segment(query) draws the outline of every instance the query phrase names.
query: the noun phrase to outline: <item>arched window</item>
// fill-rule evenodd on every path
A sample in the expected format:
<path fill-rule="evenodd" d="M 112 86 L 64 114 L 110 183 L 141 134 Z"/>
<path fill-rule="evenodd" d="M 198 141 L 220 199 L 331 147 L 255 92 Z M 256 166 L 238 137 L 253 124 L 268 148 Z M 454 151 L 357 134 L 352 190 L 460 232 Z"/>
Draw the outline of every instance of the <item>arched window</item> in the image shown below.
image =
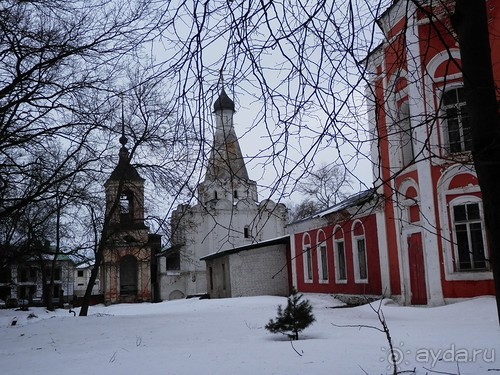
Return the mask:
<path fill-rule="evenodd" d="M 489 261 L 491 251 L 488 246 L 486 229 L 484 222 L 484 214 L 480 188 L 475 173 L 471 171 L 469 166 L 457 164 L 445 170 L 437 184 L 438 198 L 443 239 L 442 244 L 445 269 L 447 280 L 492 280 Z"/>
<path fill-rule="evenodd" d="M 472 142 L 470 128 L 469 118 L 462 86 L 445 91 L 443 95 L 442 102 L 444 114 L 446 122 L 446 131 L 448 138 L 448 149 L 450 153 L 459 153 L 472 150 Z"/>
<path fill-rule="evenodd" d="M 402 159 L 403 167 L 408 166 L 414 159 L 413 136 L 411 125 L 410 117 L 410 113 L 408 100 L 406 100 L 399 106 L 398 113 L 398 120 L 400 139 L 400 147 L 402 155 Z"/>
<path fill-rule="evenodd" d="M 326 238 L 325 234 L 323 230 L 319 230 L 317 234 L 317 239 L 318 259 L 319 281 L 320 283 L 324 283 L 328 282 L 328 262 L 327 249 Z"/>
<path fill-rule="evenodd" d="M 417 186 L 410 185 L 404 190 L 402 198 L 402 203 L 404 207 L 405 217 L 403 217 L 403 225 L 419 223 L 420 219 L 420 211 L 418 197 L 418 192 L 415 186 Z M 415 183 L 411 180 L 407 180 L 408 184 Z"/>
<path fill-rule="evenodd" d="M 309 235 L 310 234 L 306 233 L 303 236 L 303 244 L 302 249 L 304 273 L 304 281 L 307 282 L 313 282 L 312 259 L 311 240 Z"/>
<path fill-rule="evenodd" d="M 368 276 L 366 244 L 364 230 L 362 223 L 360 221 L 356 221 L 352 226 L 353 242 L 353 260 L 355 275 L 355 281 L 359 283 L 367 282 Z"/>
<path fill-rule="evenodd" d="M 137 258 L 131 255 L 127 255 L 120 259 L 120 295 L 137 295 L 137 273 L 138 269 Z"/>
<path fill-rule="evenodd" d="M 345 246 L 344 235 L 342 230 L 339 226 L 335 227 L 333 232 L 334 244 L 335 269 L 335 279 L 336 283 L 347 283 L 346 255 L 345 257 Z"/>
<path fill-rule="evenodd" d="M 125 222 L 129 222 L 133 219 L 134 213 L 134 205 L 133 192 L 130 190 L 124 190 L 120 196 L 119 202 L 120 218 L 120 222 L 124 223 Z"/>

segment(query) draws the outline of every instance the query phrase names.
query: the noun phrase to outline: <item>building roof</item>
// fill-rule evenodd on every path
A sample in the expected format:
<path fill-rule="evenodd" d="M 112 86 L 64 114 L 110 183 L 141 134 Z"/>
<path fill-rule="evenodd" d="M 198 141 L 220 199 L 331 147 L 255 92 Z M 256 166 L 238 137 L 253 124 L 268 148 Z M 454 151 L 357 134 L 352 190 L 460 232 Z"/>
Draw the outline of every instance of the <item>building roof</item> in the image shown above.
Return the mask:
<path fill-rule="evenodd" d="M 310 216 L 303 219 L 298 220 L 289 224 L 293 224 L 309 220 L 315 218 L 320 218 L 330 214 L 342 211 L 349 208 L 357 206 L 361 206 L 366 203 L 373 199 L 376 195 L 375 189 L 367 189 L 369 190 L 362 191 L 352 195 L 346 199 L 339 203 L 325 209 L 317 212 Z"/>
<path fill-rule="evenodd" d="M 163 256 L 167 256 L 174 252 L 175 251 L 179 250 L 184 244 L 177 244 L 163 250 L 154 255 L 158 256 L 157 257 Z"/>
<path fill-rule="evenodd" d="M 214 110 L 215 112 L 221 110 L 228 109 L 234 111 L 235 111 L 235 107 L 234 103 L 225 92 L 224 88 L 223 87 L 221 93 L 219 97 L 214 103 Z"/>
<path fill-rule="evenodd" d="M 125 146 L 128 141 L 124 134 L 122 129 L 122 135 L 119 140 L 122 146 L 119 152 L 119 160 L 117 165 L 111 174 L 108 180 L 121 181 L 119 180 L 136 181 L 145 181 L 139 174 L 134 166 L 130 164 L 129 152 L 126 146 Z"/>
<path fill-rule="evenodd" d="M 281 244 L 290 244 L 290 235 L 286 235 L 280 237 L 263 241 L 226 250 L 210 254 L 203 257 L 199 260 L 210 260 L 218 258 L 226 255 L 238 253 L 238 252 L 252 250 L 264 247 L 276 245 Z"/>

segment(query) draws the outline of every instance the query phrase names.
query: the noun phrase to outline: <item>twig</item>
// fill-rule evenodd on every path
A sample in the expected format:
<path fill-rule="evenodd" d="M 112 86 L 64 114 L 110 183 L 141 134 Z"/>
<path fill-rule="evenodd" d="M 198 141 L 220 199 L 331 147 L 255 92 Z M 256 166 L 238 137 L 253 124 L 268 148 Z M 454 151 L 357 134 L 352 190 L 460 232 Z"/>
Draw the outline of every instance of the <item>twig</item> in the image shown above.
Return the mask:
<path fill-rule="evenodd" d="M 333 326 L 343 328 L 360 328 L 358 329 L 365 328 L 374 329 L 380 332 L 384 332 L 385 331 L 377 327 L 368 325 L 340 325 L 332 323 L 330 324 L 333 325 Z"/>
<path fill-rule="evenodd" d="M 457 375 L 456 373 L 452 373 L 439 371 L 434 370 L 424 367 L 423 368 L 427 371 L 428 371 L 432 373 L 438 374 L 449 375 Z"/>
<path fill-rule="evenodd" d="M 290 339 L 290 343 L 292 348 L 299 356 L 303 356 L 303 354 L 302 354 L 297 351 L 293 345 L 293 341 L 294 340 Z M 301 352 L 303 353 L 303 351 Z"/>
<path fill-rule="evenodd" d="M 358 368 L 359 366 L 360 368 L 364 373 L 366 375 L 370 375 L 360 366 L 358 364 Z"/>

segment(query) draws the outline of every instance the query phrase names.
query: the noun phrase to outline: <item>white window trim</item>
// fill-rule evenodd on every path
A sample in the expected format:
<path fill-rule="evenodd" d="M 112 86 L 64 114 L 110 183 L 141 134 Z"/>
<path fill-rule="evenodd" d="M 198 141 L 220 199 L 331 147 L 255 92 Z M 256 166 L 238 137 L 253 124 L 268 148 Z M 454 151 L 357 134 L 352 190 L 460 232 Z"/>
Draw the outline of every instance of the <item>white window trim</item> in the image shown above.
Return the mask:
<path fill-rule="evenodd" d="M 305 233 L 303 236 L 302 240 L 302 244 L 303 274 L 304 283 L 313 283 L 313 276 L 314 278 L 313 269 L 312 252 L 311 243 L 311 239 L 309 233 Z M 311 278 L 309 278 L 308 260 L 310 256 L 311 274 Z M 308 243 L 306 246 L 306 238 L 308 238 Z"/>
<path fill-rule="evenodd" d="M 362 223 L 358 220 L 353 223 L 351 228 L 352 238 L 352 253 L 354 270 L 355 282 L 359 284 L 364 284 L 368 283 L 369 275 L 369 270 L 367 256 L 367 244 L 365 234 L 365 229 Z M 358 257 L 358 241 L 363 239 L 365 246 L 365 256 L 366 274 L 366 278 L 361 279 L 360 275 L 360 271 Z M 358 223 L 362 226 L 363 230 L 363 235 L 354 235 L 354 228 Z"/>
<path fill-rule="evenodd" d="M 318 267 L 319 283 L 324 284 L 328 284 L 329 282 L 329 272 L 328 253 L 328 249 L 325 241 L 319 245 L 318 250 Z M 324 259 L 324 263 L 326 267 L 326 275 L 323 274 L 323 258 L 322 249 L 325 249 Z"/>
<path fill-rule="evenodd" d="M 397 119 L 398 129 L 396 129 L 399 133 L 399 149 L 401 161 L 401 166 L 403 170 L 415 163 L 414 131 L 412 127 L 410 109 L 409 100 L 407 97 L 397 108 Z M 410 153 L 411 160 L 406 160 L 405 162 L 405 157 L 408 152 Z M 407 139 L 404 138 L 409 134 L 409 143 L 407 144 L 404 143 Z M 403 117 L 402 109 L 404 105 L 406 108 L 406 112 Z M 404 128 L 403 125 L 407 125 L 408 129 Z"/>
<path fill-rule="evenodd" d="M 462 75 L 459 73 L 449 74 L 443 77 L 435 77 L 437 70 L 444 61 L 449 61 L 450 56 L 458 61 L 461 59 L 459 49 L 457 48 L 452 48 L 435 55 L 427 65 L 426 72 L 424 75 L 424 86 L 426 102 L 423 106 L 428 109 L 426 113 L 433 113 L 437 114 L 440 110 L 439 105 L 441 96 L 444 89 L 450 89 L 456 86 L 460 86 L 464 85 L 461 81 Z M 443 130 L 442 121 L 439 121 L 438 126 L 432 127 L 429 134 L 427 136 L 429 140 L 431 154 L 443 156 L 447 156 L 446 148 L 447 138 L 443 138 L 444 135 Z M 432 163 L 436 165 L 447 163 L 443 158 L 432 158 Z"/>
<path fill-rule="evenodd" d="M 449 156 L 453 156 L 456 158 L 460 158 L 460 155 L 465 155 L 469 154 L 472 150 L 468 150 L 456 152 L 451 152 L 450 147 L 450 143 L 448 127 L 448 123 L 446 113 L 446 109 L 451 106 L 445 106 L 443 102 L 443 95 L 447 92 L 459 89 L 463 89 L 463 82 L 457 81 L 438 87 L 438 92 L 436 96 L 438 111 L 435 113 L 438 113 L 440 118 L 440 127 L 442 144 L 440 146 L 443 151 L 443 155 Z M 463 139 L 461 139 L 461 143 L 463 143 Z M 462 129 L 462 124 L 460 124 L 460 125 Z"/>
<path fill-rule="evenodd" d="M 328 250 L 326 241 L 320 241 L 321 235 L 322 233 L 323 238 L 327 238 L 323 230 L 319 230 L 317 234 L 316 239 L 317 247 L 316 245 L 317 253 L 317 258 L 318 280 L 319 284 L 329 284 L 329 275 Z M 321 249 L 324 247 L 325 249 L 325 258 L 326 270 L 326 279 L 323 278 L 323 269 L 322 264 L 323 258 Z"/>
<path fill-rule="evenodd" d="M 345 239 L 343 238 L 341 239 L 334 239 L 333 243 L 334 245 L 334 255 L 335 277 L 335 283 L 338 284 L 347 284 L 348 274 L 347 269 L 346 252 Z M 340 272 L 339 261 L 340 263 L 338 248 L 338 243 L 343 243 L 344 251 L 344 265 L 346 279 L 339 279 Z M 335 234 L 335 229 L 334 232 Z"/>
<path fill-rule="evenodd" d="M 405 166 L 403 162 L 403 158 L 401 146 L 401 129 L 399 125 L 399 106 L 396 104 L 400 102 L 406 97 L 405 102 L 408 102 L 409 112 L 411 112 L 409 101 L 409 83 L 402 89 L 396 92 L 396 86 L 400 78 L 408 79 L 408 74 L 406 70 L 400 68 L 399 71 L 392 73 L 384 89 L 386 114 L 385 115 L 387 123 L 388 133 L 387 141 L 389 145 L 389 168 L 394 173 L 399 173 L 402 169 L 409 171 L 416 169 L 416 163 L 412 163 Z M 415 146 L 413 128 L 410 120 L 410 128 L 413 136 L 412 140 L 413 150 Z M 414 159 L 416 154 L 414 151 Z"/>
<path fill-rule="evenodd" d="M 467 196 L 454 199 L 449 203 L 448 208 L 450 221 L 452 226 L 451 231 L 452 236 L 453 244 L 450 244 L 453 249 L 454 262 L 453 266 L 456 273 L 471 273 L 475 274 L 479 273 L 490 272 L 487 270 L 459 270 L 458 262 L 459 256 L 458 251 L 458 247 L 452 245 L 457 243 L 454 218 L 453 213 L 453 207 L 461 205 L 478 203 L 482 230 L 482 235 L 484 250 L 485 259 L 489 253 L 489 249 L 487 240 L 486 235 L 484 219 L 484 215 L 482 201 L 480 198 L 473 196 Z"/>
<path fill-rule="evenodd" d="M 441 239 L 444 263 L 445 277 L 445 281 L 478 280 L 493 280 L 493 275 L 491 271 L 455 271 L 454 266 L 452 253 L 453 249 L 451 243 L 452 239 L 451 235 L 453 228 L 450 228 L 451 217 L 449 217 L 450 213 L 446 199 L 448 195 L 464 194 L 456 198 L 450 202 L 450 206 L 462 203 L 482 201 L 480 198 L 474 195 L 464 195 L 479 192 L 479 186 L 468 186 L 464 188 L 449 190 L 447 188 L 452 179 L 460 173 L 468 173 L 474 175 L 476 174 L 465 166 L 459 165 L 450 168 L 442 178 L 438 184 L 438 192 L 441 188 L 442 193 L 438 197 L 438 205 L 441 219 L 440 221 L 443 235 Z M 482 204 L 480 209 L 483 216 Z M 484 245 L 488 248 L 487 241 Z M 485 251 L 489 252 L 489 248 Z"/>
<path fill-rule="evenodd" d="M 420 211 L 420 193 L 419 188 L 416 182 L 410 178 L 406 178 L 400 185 L 398 191 L 397 197 L 398 201 L 396 206 L 400 214 L 401 224 L 402 228 L 405 229 L 415 227 L 421 227 L 422 221 L 422 214 Z M 410 222 L 410 207 L 416 204 L 419 208 L 419 220 L 415 222 Z M 414 199 L 410 199 L 406 198 L 405 193 L 411 186 L 417 191 L 417 195 Z"/>

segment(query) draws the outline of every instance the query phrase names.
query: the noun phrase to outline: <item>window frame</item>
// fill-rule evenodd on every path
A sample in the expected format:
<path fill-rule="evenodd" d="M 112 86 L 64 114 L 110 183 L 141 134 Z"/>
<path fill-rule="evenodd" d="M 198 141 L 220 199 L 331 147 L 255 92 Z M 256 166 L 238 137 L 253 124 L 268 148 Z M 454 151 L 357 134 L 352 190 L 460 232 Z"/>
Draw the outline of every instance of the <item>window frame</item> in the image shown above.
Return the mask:
<path fill-rule="evenodd" d="M 443 133 L 445 137 L 445 147 L 447 154 L 453 155 L 462 154 L 472 151 L 472 141 L 470 131 L 469 115 L 467 109 L 467 104 L 465 100 L 460 101 L 460 96 L 463 96 L 463 85 L 459 84 L 446 87 L 442 90 L 440 101 L 440 110 L 444 126 Z M 450 132 L 450 119 L 456 119 L 458 135 L 459 139 L 458 142 L 453 142 L 453 145 L 460 144 L 460 150 L 452 150 L 452 146 Z M 455 97 L 456 101 L 445 105 L 445 96 L 451 92 L 455 92 Z M 464 130 L 464 119 L 467 119 L 469 136 L 467 138 Z M 447 113 L 452 109 L 456 110 L 456 114 L 452 116 Z M 460 89 L 461 94 L 458 93 Z"/>
<path fill-rule="evenodd" d="M 171 252 L 171 253 L 166 255 L 165 258 L 165 271 L 169 274 L 178 274 L 181 270 L 182 265 L 181 264 L 181 256 L 180 249 L 176 249 Z M 169 260 L 170 257 L 170 262 Z"/>
<path fill-rule="evenodd" d="M 490 270 L 488 259 L 489 250 L 486 236 L 486 232 L 484 222 L 484 215 L 482 202 L 479 198 L 475 197 L 477 199 L 471 199 L 472 197 L 460 197 L 463 199 L 458 199 L 452 200 L 449 204 L 449 212 L 451 236 L 453 241 L 451 245 L 452 246 L 454 271 L 461 274 L 466 273 L 486 272 Z M 462 268 L 460 265 L 460 253 L 456 225 L 467 225 L 467 237 L 468 247 L 470 250 L 472 243 L 472 238 L 470 230 L 470 224 L 481 224 L 481 230 L 482 252 L 484 259 L 485 266 L 474 268 L 473 252 L 469 252 L 469 257 L 471 268 Z M 478 207 L 479 218 L 474 220 L 461 221 L 457 223 L 455 217 L 455 207 L 462 206 L 475 205 L 479 206 Z"/>
<path fill-rule="evenodd" d="M 328 283 L 329 281 L 328 251 L 327 248 L 326 236 L 323 230 L 319 230 L 317 234 L 317 259 L 318 275 L 318 279 L 319 283 Z"/>
<path fill-rule="evenodd" d="M 456 179 L 468 181 L 477 177 L 476 173 L 468 166 L 462 164 L 456 163 L 444 172 L 438 182 L 437 186 L 438 198 L 439 220 L 442 230 L 442 237 L 438 237 L 435 247 L 441 243 L 444 265 L 444 277 L 446 281 L 466 281 L 493 280 L 493 274 L 491 271 L 459 272 L 455 270 L 455 257 L 453 244 L 452 219 L 451 221 L 449 206 L 464 202 L 475 202 L 480 201 L 482 206 L 481 192 L 478 184 L 473 183 L 459 184 Z M 487 247 L 486 254 L 490 257 L 490 251 L 489 244 L 485 243 Z"/>
<path fill-rule="evenodd" d="M 335 282 L 337 284 L 346 284 L 348 279 L 347 265 L 346 252 L 345 240 L 343 230 L 338 226 L 336 226 L 333 231 L 333 238 L 334 260 Z M 343 255 L 343 259 L 340 258 L 339 244 L 342 244 Z M 340 264 L 343 263 L 344 278 L 340 278 L 341 269 Z M 340 233 L 341 238 L 336 238 L 337 232 Z"/>
<path fill-rule="evenodd" d="M 313 283 L 313 277 L 314 279 L 313 270 L 312 249 L 311 242 L 311 238 L 308 232 L 303 234 L 302 241 L 302 253 L 303 273 L 304 283 Z"/>
<path fill-rule="evenodd" d="M 397 106 L 397 120 L 399 135 L 399 142 L 401 158 L 401 165 L 403 169 L 409 166 L 414 163 L 415 159 L 414 140 L 414 136 L 411 121 L 409 101 L 408 97 L 405 97 Z M 406 109 L 404 114 L 402 108 Z"/>
<path fill-rule="evenodd" d="M 363 284 L 368 283 L 369 276 L 368 261 L 367 257 L 368 249 L 367 251 L 366 232 L 363 224 L 360 220 L 356 220 L 351 226 L 352 240 L 352 251 L 354 271 L 355 283 Z M 359 244 L 361 240 L 364 245 L 364 261 L 366 277 L 362 278 L 361 276 L 361 272 L 359 252 Z M 355 234 L 355 229 L 358 224 L 360 225 L 362 230 L 362 234 Z"/>

